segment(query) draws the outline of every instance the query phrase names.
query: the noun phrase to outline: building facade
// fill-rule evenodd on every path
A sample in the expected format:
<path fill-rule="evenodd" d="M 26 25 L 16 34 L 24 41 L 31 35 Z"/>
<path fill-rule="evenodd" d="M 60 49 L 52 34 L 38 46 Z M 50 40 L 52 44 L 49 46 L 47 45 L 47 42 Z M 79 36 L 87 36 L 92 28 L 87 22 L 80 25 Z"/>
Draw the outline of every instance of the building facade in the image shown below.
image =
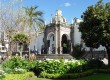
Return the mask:
<path fill-rule="evenodd" d="M 88 52 L 90 49 L 91 48 L 86 47 L 84 44 L 83 40 L 81 38 L 81 33 L 79 31 L 78 26 L 79 28 L 79 23 L 83 21 L 82 20 L 77 18 L 74 18 L 72 23 L 70 24 L 68 24 L 67 19 L 63 17 L 62 12 L 60 9 L 58 9 L 55 14 L 55 16 L 51 19 L 50 23 L 45 25 L 45 30 L 41 32 L 39 32 L 38 31 L 37 36 L 32 36 L 34 37 L 30 45 L 31 50 L 37 50 L 39 54 L 66 54 L 71 53 L 74 49 L 72 47 L 78 44 L 82 44 L 84 49 L 85 48 Z M 7 35 L 4 33 L 2 33 L 1 36 L 1 40 L 2 42 L 0 44 L 0 52 L 7 52 L 9 49 L 9 40 L 7 39 Z M 16 43 L 16 45 L 11 47 L 14 49 L 11 51 L 18 52 L 19 52 L 19 47 Z M 104 50 L 104 47 L 101 46 L 97 49 L 93 49 L 97 51 L 101 50 Z"/>
<path fill-rule="evenodd" d="M 36 49 L 40 52 L 38 53 L 51 54 L 64 54 L 71 53 L 73 50 L 72 46 L 74 46 L 78 44 L 83 44 L 83 47 L 88 51 L 91 49 L 87 47 L 84 44 L 83 40 L 81 40 L 81 33 L 79 31 L 78 26 L 79 28 L 79 23 L 83 21 L 82 20 L 77 18 L 74 18 L 72 24 L 67 24 L 69 23 L 65 20 L 67 19 L 63 17 L 62 12 L 59 8 L 56 12 L 55 16 L 51 19 L 50 23 L 46 25 L 46 27 L 44 31 L 40 33 L 38 33 L 38 35 L 35 40 L 35 41 L 31 46 L 32 51 L 34 49 Z M 93 49 L 96 50 L 104 50 L 104 47 L 100 46 L 102 47 L 97 48 L 99 49 Z"/>

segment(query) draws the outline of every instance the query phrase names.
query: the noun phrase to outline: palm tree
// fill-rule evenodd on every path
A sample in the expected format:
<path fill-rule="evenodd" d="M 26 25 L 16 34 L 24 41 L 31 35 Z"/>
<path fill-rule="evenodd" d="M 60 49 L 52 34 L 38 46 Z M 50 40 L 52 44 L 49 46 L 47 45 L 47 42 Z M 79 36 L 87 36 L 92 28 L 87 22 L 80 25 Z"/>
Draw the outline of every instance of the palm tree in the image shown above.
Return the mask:
<path fill-rule="evenodd" d="M 29 39 L 27 35 L 23 33 L 18 33 L 13 36 L 13 41 L 19 44 L 20 46 L 20 55 L 22 58 L 22 52 L 24 44 L 28 44 L 29 43 Z"/>
<path fill-rule="evenodd" d="M 24 7 L 25 9 L 26 17 L 28 18 L 26 18 L 28 25 L 30 29 L 34 28 L 36 30 L 34 31 L 41 30 L 44 28 L 43 24 L 44 26 L 44 21 L 42 17 L 43 14 L 44 13 L 36 9 L 39 7 L 29 7 L 31 8 L 26 7 L 28 8 Z"/>
<path fill-rule="evenodd" d="M 44 13 L 36 9 L 39 7 L 29 7 L 31 8 L 26 7 L 28 8 L 24 7 L 25 8 L 26 18 L 26 24 L 28 24 L 29 30 L 29 34 L 30 40 L 31 38 L 31 34 L 30 36 L 31 32 L 31 31 L 34 27 L 35 33 L 37 33 L 37 31 L 42 31 L 40 30 L 44 29 L 44 21 L 42 17 L 43 14 Z M 30 55 L 30 46 L 29 48 L 29 57 Z M 31 44 L 31 40 L 30 41 Z M 33 31 L 32 30 L 32 32 L 33 32 Z"/>

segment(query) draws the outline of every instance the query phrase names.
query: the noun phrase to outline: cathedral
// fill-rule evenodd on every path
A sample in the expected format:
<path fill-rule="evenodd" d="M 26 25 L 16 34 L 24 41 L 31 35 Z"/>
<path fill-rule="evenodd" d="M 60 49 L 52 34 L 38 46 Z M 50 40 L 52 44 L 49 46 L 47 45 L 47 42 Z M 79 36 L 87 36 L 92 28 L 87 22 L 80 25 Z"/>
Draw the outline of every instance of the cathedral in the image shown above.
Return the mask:
<path fill-rule="evenodd" d="M 83 39 L 82 41 L 81 38 L 81 33 L 79 31 L 78 26 L 79 28 L 79 23 L 83 21 L 82 20 L 77 18 L 74 18 L 72 23 L 70 24 L 69 25 L 66 19 L 66 18 L 63 17 L 62 12 L 60 9 L 58 9 L 55 14 L 55 16 L 51 19 L 50 23 L 45 25 L 45 30 L 41 32 L 38 32 L 38 34 L 36 38 L 32 44 L 30 45 L 32 50 L 36 50 L 37 49 L 40 54 L 64 54 L 71 53 L 73 50 L 72 46 L 76 45 L 77 44 L 84 44 Z M 88 50 L 90 49 L 88 48 L 84 45 L 82 46 L 87 49 Z M 98 49 L 97 50 L 105 49 L 102 47 Z"/>

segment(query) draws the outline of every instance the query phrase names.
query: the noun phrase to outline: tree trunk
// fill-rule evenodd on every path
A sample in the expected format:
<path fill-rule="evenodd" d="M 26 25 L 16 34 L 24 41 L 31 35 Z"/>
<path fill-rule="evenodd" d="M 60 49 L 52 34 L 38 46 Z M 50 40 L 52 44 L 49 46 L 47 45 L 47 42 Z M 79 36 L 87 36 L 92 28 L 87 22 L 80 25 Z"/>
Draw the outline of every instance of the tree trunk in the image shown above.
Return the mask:
<path fill-rule="evenodd" d="M 20 57 L 22 57 L 23 45 L 20 45 Z"/>
<path fill-rule="evenodd" d="M 106 47 L 108 58 L 108 64 L 110 67 L 110 46 L 108 46 Z"/>
<path fill-rule="evenodd" d="M 12 56 L 12 49 L 11 45 L 12 45 L 10 41 L 9 43 L 8 54 L 8 56 Z"/>
<path fill-rule="evenodd" d="M 30 44 L 29 47 L 29 61 L 30 59 L 30 52 L 31 54 L 30 49 Z"/>

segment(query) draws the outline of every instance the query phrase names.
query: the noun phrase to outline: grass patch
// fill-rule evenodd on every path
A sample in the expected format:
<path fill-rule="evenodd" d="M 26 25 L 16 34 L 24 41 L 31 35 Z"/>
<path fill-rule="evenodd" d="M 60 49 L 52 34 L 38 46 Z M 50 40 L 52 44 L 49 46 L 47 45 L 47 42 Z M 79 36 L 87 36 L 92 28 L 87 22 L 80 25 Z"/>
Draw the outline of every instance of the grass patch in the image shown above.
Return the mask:
<path fill-rule="evenodd" d="M 81 78 L 78 78 L 78 80 L 110 80 L 110 74 L 96 74 L 94 75 L 93 75 Z M 31 80 L 69 80 L 67 79 L 51 79 L 39 78 L 34 78 Z M 75 79 L 68 79 L 71 80 L 77 80 Z"/>
<path fill-rule="evenodd" d="M 80 80 L 110 80 L 110 74 L 96 74 L 94 75 L 88 76 L 83 78 L 77 79 Z"/>

